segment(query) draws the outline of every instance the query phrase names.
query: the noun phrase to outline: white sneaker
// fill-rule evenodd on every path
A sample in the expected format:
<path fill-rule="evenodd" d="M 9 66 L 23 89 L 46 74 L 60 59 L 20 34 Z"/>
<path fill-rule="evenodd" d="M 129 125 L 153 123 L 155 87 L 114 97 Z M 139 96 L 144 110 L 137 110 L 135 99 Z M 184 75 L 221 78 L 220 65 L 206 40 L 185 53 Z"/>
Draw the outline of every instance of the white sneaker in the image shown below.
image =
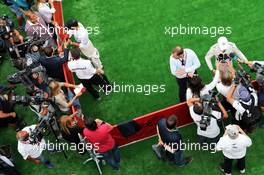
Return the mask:
<path fill-rule="evenodd" d="M 245 169 L 239 171 L 241 172 L 239 173 L 244 174 L 245 173 Z"/>

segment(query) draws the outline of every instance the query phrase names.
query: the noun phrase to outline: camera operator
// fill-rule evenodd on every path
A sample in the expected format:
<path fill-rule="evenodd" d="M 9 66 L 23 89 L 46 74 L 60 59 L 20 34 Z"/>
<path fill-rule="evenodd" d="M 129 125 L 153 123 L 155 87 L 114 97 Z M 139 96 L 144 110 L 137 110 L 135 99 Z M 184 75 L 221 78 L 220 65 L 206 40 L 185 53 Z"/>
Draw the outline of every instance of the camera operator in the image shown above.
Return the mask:
<path fill-rule="evenodd" d="M 19 118 L 14 110 L 14 104 L 10 101 L 11 95 L 11 93 L 5 94 L 0 93 L 0 127 L 5 127 L 9 125 L 12 126 L 16 127 L 16 131 L 20 130 L 23 125 L 23 120 Z"/>
<path fill-rule="evenodd" d="M 236 109 L 236 113 L 233 122 L 238 125 L 247 132 L 251 133 L 256 127 L 257 124 L 260 117 L 261 113 L 258 109 L 258 98 L 255 90 L 251 87 L 246 88 L 243 85 L 236 81 L 232 86 L 226 97 L 228 102 Z M 238 100 L 234 99 L 234 93 L 236 90 L 239 98 Z"/>
<path fill-rule="evenodd" d="M 191 156 L 187 157 L 184 157 L 183 152 L 180 145 L 182 141 L 182 137 L 180 133 L 178 131 L 176 126 L 177 122 L 177 117 L 175 116 L 170 116 L 168 119 L 164 118 L 159 121 L 157 125 L 157 133 L 159 140 L 157 147 L 161 147 L 162 156 L 163 155 L 177 165 L 181 167 L 185 166 L 191 163 L 193 159 Z"/>
<path fill-rule="evenodd" d="M 68 61 L 69 51 L 67 48 L 69 42 L 65 42 L 63 43 L 64 51 L 64 55 L 62 58 L 58 55 L 54 55 L 54 50 L 50 47 L 48 47 L 44 48 L 44 50 L 45 56 L 41 57 L 40 60 L 41 65 L 45 67 L 46 69 L 47 75 L 52 78 L 63 82 L 65 81 L 63 68 L 63 64 L 67 62 Z"/>
<path fill-rule="evenodd" d="M 20 174 L 17 169 L 16 169 L 12 159 L 11 154 L 10 145 L 2 145 L 4 146 L 0 146 L 0 174 L 3 175 L 20 175 Z"/>
<path fill-rule="evenodd" d="M 103 157 L 106 161 L 113 169 L 114 170 L 119 170 L 120 166 L 120 153 L 119 149 L 111 135 L 110 132 L 113 128 L 113 126 L 98 119 L 94 119 L 90 117 L 85 120 L 85 127 L 86 127 L 83 131 L 83 135 L 86 137 L 87 141 L 93 145 L 98 144 L 98 148 L 97 152 L 103 155 Z"/>
<path fill-rule="evenodd" d="M 209 112 L 205 111 L 204 110 L 203 101 L 199 98 L 192 98 L 187 101 L 187 103 L 189 107 L 190 114 L 197 126 L 197 130 L 198 142 L 202 145 L 206 143 L 211 144 L 211 143 L 216 144 L 219 138 L 220 130 L 219 126 L 218 125 L 218 121 L 229 118 L 227 112 L 220 102 L 217 97 L 214 98 L 218 99 L 214 102 L 218 104 L 209 104 L 212 105 L 212 109 L 210 109 L 210 114 L 206 114 Z M 208 120 L 206 121 L 206 125 L 205 127 L 200 125 L 203 121 L 201 120 Z M 210 101 L 209 103 L 215 103 Z M 204 115 L 209 115 L 207 116 Z M 210 120 L 209 122 L 207 121 Z"/>
<path fill-rule="evenodd" d="M 256 79 L 256 80 L 258 84 L 258 93 L 257 91 L 258 99 L 258 104 L 260 107 L 263 113 L 264 111 L 264 61 L 249 61 L 245 63 L 254 71 L 257 72 Z M 259 126 L 264 129 L 264 123 Z"/>
<path fill-rule="evenodd" d="M 224 60 L 231 63 L 232 65 L 232 59 L 229 57 L 230 53 L 234 53 L 234 54 L 238 55 L 241 61 L 246 62 L 247 60 L 247 59 L 244 55 L 237 47 L 234 43 L 228 41 L 227 38 L 222 36 L 223 37 L 219 37 L 217 43 L 212 46 L 207 53 L 205 57 L 206 63 L 210 70 L 214 73 L 215 71 L 213 67 L 211 59 L 213 56 L 216 57 L 216 63 L 222 60 Z"/>
<path fill-rule="evenodd" d="M 46 147 L 46 143 L 44 139 L 38 140 L 37 143 L 31 142 L 30 137 L 30 135 L 32 132 L 37 126 L 38 125 L 33 125 L 26 127 L 21 131 L 18 132 L 16 136 L 16 137 L 18 141 L 18 151 L 22 156 L 25 160 L 27 160 L 31 161 L 36 164 L 38 164 L 41 162 L 48 168 L 53 168 L 54 166 L 49 160 L 45 159 L 45 158 L 42 154 L 43 151 Z"/>
<path fill-rule="evenodd" d="M 193 76 L 188 79 L 188 88 L 186 92 L 186 98 L 187 100 L 194 97 L 195 96 L 199 97 L 206 94 L 209 94 L 210 91 L 214 89 L 219 80 L 219 78 L 220 74 L 218 69 L 219 65 L 218 63 L 217 65 L 217 70 L 215 71 L 215 75 L 213 81 L 210 83 L 205 85 L 203 82 L 203 81 L 200 76 L 196 75 Z"/>
<path fill-rule="evenodd" d="M 34 1 L 32 0 L 4 0 L 6 4 L 7 5 L 8 5 L 11 10 L 16 16 L 18 23 L 19 30 L 23 30 L 23 14 L 21 10 L 21 9 L 25 10 L 29 10 L 31 7 Z"/>
<path fill-rule="evenodd" d="M 27 36 L 33 37 L 36 36 L 39 38 L 43 39 L 46 41 L 44 45 L 44 47 L 52 47 L 56 48 L 56 43 L 53 38 L 54 33 L 50 32 L 49 29 L 44 20 L 43 20 L 38 12 L 30 11 L 30 10 L 25 12 L 25 16 L 28 18 L 26 22 L 25 29 L 26 34 L 27 32 Z"/>
<path fill-rule="evenodd" d="M 240 171 L 240 173 L 244 174 L 246 170 L 245 161 L 247 147 L 249 147 L 253 144 L 251 140 L 241 128 L 237 125 L 228 125 L 226 128 L 224 135 L 222 136 L 217 144 L 216 149 L 218 151 L 222 151 L 224 155 L 224 163 L 221 163 L 219 169 L 227 175 L 231 175 L 232 171 L 232 162 L 237 159 L 237 166 Z"/>

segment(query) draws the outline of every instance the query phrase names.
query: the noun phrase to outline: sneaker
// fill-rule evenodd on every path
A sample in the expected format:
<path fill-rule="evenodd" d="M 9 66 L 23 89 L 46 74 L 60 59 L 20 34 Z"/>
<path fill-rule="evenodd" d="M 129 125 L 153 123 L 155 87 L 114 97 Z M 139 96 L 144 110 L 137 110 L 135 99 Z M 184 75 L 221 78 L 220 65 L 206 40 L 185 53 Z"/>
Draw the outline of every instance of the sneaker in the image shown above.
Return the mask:
<path fill-rule="evenodd" d="M 222 173 L 226 173 L 224 171 L 224 163 L 220 163 L 219 168 L 219 169 Z"/>
<path fill-rule="evenodd" d="M 50 169 L 54 168 L 54 166 L 51 162 L 47 160 L 44 164 L 45 164 L 46 167 Z"/>
<path fill-rule="evenodd" d="M 103 98 L 99 97 L 95 99 L 98 101 L 101 101 L 102 99 Z"/>
<path fill-rule="evenodd" d="M 245 173 L 245 169 L 239 171 L 241 172 L 239 173 L 244 174 Z"/>
<path fill-rule="evenodd" d="M 193 161 L 193 157 L 191 156 L 185 158 L 185 163 L 184 164 L 179 166 L 179 167 L 183 167 L 189 164 Z"/>

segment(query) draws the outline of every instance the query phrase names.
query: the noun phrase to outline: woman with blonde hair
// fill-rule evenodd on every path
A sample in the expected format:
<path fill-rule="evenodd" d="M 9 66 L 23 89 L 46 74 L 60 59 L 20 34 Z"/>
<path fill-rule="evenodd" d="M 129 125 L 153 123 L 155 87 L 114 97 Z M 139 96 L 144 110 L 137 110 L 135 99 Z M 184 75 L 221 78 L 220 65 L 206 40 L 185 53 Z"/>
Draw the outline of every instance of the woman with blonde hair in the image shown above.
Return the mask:
<path fill-rule="evenodd" d="M 75 108 L 80 108 L 80 105 L 78 101 L 76 101 L 78 97 L 82 95 L 82 92 L 80 92 L 74 96 L 73 95 L 73 94 L 70 89 L 68 92 L 69 98 L 67 97 L 62 89 L 62 87 L 71 88 L 76 88 L 79 86 L 67 83 L 58 82 L 54 80 L 52 80 L 48 82 L 50 83 L 48 84 L 51 91 L 51 97 L 54 97 L 55 99 L 55 103 L 61 111 L 62 112 L 68 113 L 70 111 L 70 107 L 73 106 L 77 107 Z"/>
<path fill-rule="evenodd" d="M 83 132 L 83 128 L 79 127 L 78 124 L 77 120 L 73 117 L 77 114 L 75 113 L 71 115 L 70 116 L 66 115 L 61 116 L 60 120 L 59 121 L 62 133 L 62 137 L 66 140 L 71 143 L 75 143 L 76 144 L 80 143 L 79 136 L 78 138 L 78 133 L 82 133 Z"/>

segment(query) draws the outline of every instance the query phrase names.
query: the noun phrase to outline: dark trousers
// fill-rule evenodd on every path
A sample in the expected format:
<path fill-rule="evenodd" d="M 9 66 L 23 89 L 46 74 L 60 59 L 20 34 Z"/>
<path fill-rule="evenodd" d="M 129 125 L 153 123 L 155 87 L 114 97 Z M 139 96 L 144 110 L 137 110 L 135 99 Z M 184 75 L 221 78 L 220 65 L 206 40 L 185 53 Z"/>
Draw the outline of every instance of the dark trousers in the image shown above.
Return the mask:
<path fill-rule="evenodd" d="M 202 145 L 207 144 L 216 144 L 219 140 L 219 136 L 218 136 L 214 138 L 210 138 L 199 135 L 197 135 L 198 139 L 198 143 Z"/>
<path fill-rule="evenodd" d="M 186 100 L 186 94 L 187 86 L 188 78 L 180 78 L 182 79 L 176 78 L 179 88 L 179 96 L 180 102 L 185 102 Z"/>
<path fill-rule="evenodd" d="M 117 146 L 114 146 L 113 149 L 110 150 L 106 152 L 102 153 L 100 154 L 102 154 L 104 159 L 107 163 L 109 165 L 115 170 L 118 170 L 120 166 L 120 152 Z"/>
<path fill-rule="evenodd" d="M 230 159 L 226 157 L 224 157 L 224 168 L 223 166 L 225 173 L 230 174 L 232 173 L 232 165 L 233 159 Z M 240 170 L 244 170 L 245 168 L 245 157 L 244 157 L 240 159 L 237 159 L 237 168 Z"/>
<path fill-rule="evenodd" d="M 93 97 L 98 98 L 100 97 L 99 92 L 92 86 L 95 85 L 97 86 L 105 92 L 107 91 L 111 91 L 111 86 L 106 76 L 104 75 L 99 75 L 95 74 L 92 78 L 88 79 L 79 79 L 84 86 L 87 90 L 87 91 L 91 93 Z"/>

